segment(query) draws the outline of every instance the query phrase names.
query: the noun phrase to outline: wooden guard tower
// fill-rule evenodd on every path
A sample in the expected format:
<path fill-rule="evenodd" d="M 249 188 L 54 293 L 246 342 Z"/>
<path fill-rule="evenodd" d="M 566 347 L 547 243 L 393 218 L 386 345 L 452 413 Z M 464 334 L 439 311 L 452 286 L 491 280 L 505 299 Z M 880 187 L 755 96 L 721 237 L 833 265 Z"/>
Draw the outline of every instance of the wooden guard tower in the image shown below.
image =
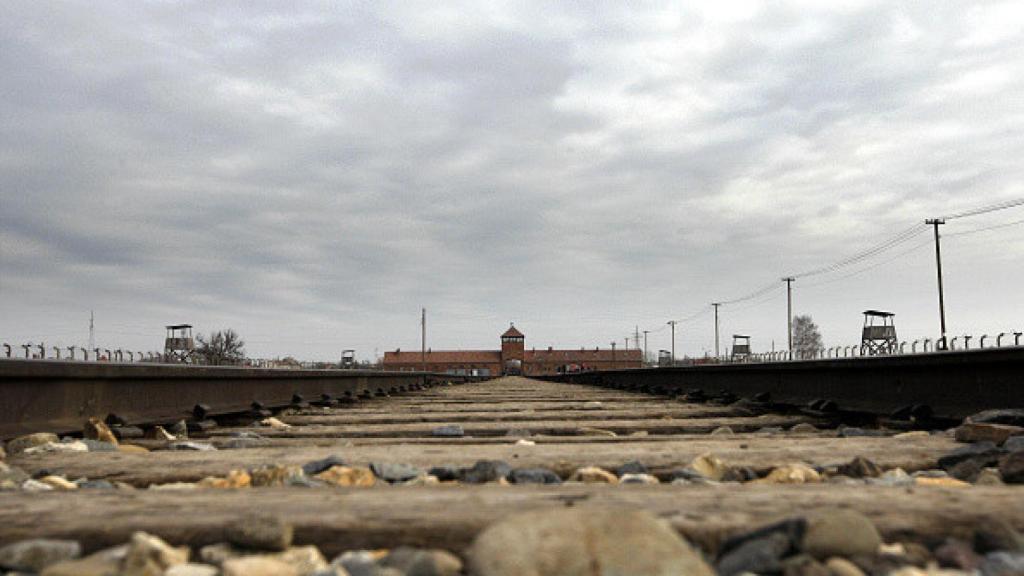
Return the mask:
<path fill-rule="evenodd" d="M 165 361 L 169 363 L 188 363 L 195 348 L 192 332 L 192 326 L 187 324 L 181 324 L 177 325 L 169 325 L 165 327 L 167 331 L 165 342 Z"/>
<path fill-rule="evenodd" d="M 732 352 L 731 357 L 734 359 L 744 359 L 750 356 L 751 352 L 750 341 L 750 336 L 746 335 L 738 335 L 734 334 L 733 337 Z"/>
<path fill-rule="evenodd" d="M 895 353 L 898 349 L 898 343 L 894 321 L 895 313 L 875 310 L 868 310 L 864 313 L 864 323 L 862 335 L 861 355 L 885 355 Z"/>

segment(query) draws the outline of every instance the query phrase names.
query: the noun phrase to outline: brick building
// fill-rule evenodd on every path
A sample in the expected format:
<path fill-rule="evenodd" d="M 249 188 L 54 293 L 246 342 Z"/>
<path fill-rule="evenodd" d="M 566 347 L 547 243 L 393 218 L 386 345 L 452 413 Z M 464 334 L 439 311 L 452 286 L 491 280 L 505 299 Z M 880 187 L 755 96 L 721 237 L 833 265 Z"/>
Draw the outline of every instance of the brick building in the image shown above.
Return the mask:
<path fill-rule="evenodd" d="M 642 351 L 634 349 L 590 349 L 556 350 L 551 348 L 526 350 L 525 336 L 512 325 L 501 337 L 501 350 L 426 351 L 425 358 L 421 351 L 385 351 L 383 366 L 384 370 L 407 371 L 418 371 L 425 367 L 430 372 L 492 376 L 507 374 L 540 375 L 557 373 L 561 371 L 600 370 L 642 367 Z"/>

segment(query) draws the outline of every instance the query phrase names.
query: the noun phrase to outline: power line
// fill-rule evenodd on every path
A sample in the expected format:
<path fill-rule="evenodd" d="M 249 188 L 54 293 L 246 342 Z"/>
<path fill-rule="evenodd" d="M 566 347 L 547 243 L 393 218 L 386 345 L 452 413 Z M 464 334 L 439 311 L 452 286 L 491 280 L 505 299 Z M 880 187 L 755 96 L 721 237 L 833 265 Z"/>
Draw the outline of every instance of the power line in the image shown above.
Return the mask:
<path fill-rule="evenodd" d="M 797 274 L 792 274 L 788 277 L 801 278 L 829 273 L 854 265 L 905 243 L 927 231 L 928 227 L 922 224 L 916 224 L 893 236 L 881 243 L 831 264 Z"/>
<path fill-rule="evenodd" d="M 779 283 L 773 282 L 749 294 L 729 300 L 725 300 L 717 302 L 721 305 L 730 305 L 754 299 L 771 292 L 779 287 Z"/>
<path fill-rule="evenodd" d="M 676 322 L 681 323 L 686 323 L 697 319 L 709 313 L 711 309 L 703 305 L 699 310 L 683 318 L 676 320 Z"/>
<path fill-rule="evenodd" d="M 993 212 L 1024 205 L 1024 198 L 1017 198 L 1019 199 L 1008 200 L 986 206 L 964 211 L 943 217 L 942 219 L 948 220 L 952 219 L 969 217 Z"/>
<path fill-rule="evenodd" d="M 735 312 L 741 311 L 756 307 L 775 298 L 776 292 L 785 288 L 785 284 L 776 284 L 775 289 L 764 293 L 761 297 L 744 305 L 731 310 Z"/>
<path fill-rule="evenodd" d="M 860 274 L 891 262 L 931 244 L 933 240 L 929 239 L 924 242 L 915 245 L 909 249 L 898 253 L 887 259 L 844 275 L 830 279 L 808 284 L 801 285 L 802 288 L 809 288 L 834 283 Z"/>
<path fill-rule="evenodd" d="M 944 236 L 947 237 L 961 236 L 990 231 L 1022 224 L 1024 224 L 1024 219 L 1015 221 L 984 227 L 963 231 L 945 234 Z"/>

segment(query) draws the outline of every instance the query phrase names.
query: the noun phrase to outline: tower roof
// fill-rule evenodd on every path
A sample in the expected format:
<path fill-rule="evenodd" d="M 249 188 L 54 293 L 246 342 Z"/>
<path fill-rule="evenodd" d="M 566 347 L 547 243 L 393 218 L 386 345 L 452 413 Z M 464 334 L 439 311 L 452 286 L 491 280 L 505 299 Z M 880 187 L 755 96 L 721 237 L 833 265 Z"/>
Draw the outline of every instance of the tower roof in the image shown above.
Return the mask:
<path fill-rule="evenodd" d="M 511 337 L 518 337 L 522 338 L 525 336 L 517 329 L 512 324 L 509 329 L 504 332 L 501 336 L 502 338 Z"/>

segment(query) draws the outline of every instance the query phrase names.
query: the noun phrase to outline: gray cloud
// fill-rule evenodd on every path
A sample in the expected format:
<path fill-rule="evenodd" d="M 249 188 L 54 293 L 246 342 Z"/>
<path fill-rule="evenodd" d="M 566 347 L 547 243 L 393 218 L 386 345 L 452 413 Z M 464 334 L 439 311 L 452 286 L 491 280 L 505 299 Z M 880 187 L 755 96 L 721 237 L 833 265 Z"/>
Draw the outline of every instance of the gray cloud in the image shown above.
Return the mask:
<path fill-rule="evenodd" d="M 605 345 L 639 327 L 653 330 L 651 349 L 668 347 L 667 321 L 752 291 L 782 275 L 835 261 L 925 218 L 1021 195 L 1024 109 L 1019 96 L 1024 75 L 1024 13 L 1013 3 L 865 3 L 828 7 L 799 3 L 723 3 L 687 9 L 668 5 L 433 4 L 325 3 L 7 3 L 0 11 L 0 316 L 0 340 L 84 343 L 89 309 L 96 309 L 103 343 L 146 349 L 159 347 L 163 323 L 190 321 L 205 331 L 231 326 L 248 338 L 251 354 L 332 358 L 349 346 L 368 358 L 375 349 L 416 346 L 419 306 L 429 308 L 432 347 L 491 347 L 507 321 L 516 320 L 533 345 Z M 839 274 L 797 281 L 797 311 L 813 313 L 831 343 L 854 341 L 862 308 L 893 308 L 905 336 L 933 335 L 937 323 L 930 247 L 924 246 L 848 279 Z M 1022 226 L 947 239 L 949 316 L 954 331 L 982 333 L 1020 327 Z M 723 309 L 723 333 L 750 332 L 761 349 L 784 341 L 784 297 L 781 292 Z M 679 349 L 694 355 L 713 348 L 708 314 L 680 327 Z M 947 224 L 950 233 L 1024 217 L 1006 212 Z"/>

